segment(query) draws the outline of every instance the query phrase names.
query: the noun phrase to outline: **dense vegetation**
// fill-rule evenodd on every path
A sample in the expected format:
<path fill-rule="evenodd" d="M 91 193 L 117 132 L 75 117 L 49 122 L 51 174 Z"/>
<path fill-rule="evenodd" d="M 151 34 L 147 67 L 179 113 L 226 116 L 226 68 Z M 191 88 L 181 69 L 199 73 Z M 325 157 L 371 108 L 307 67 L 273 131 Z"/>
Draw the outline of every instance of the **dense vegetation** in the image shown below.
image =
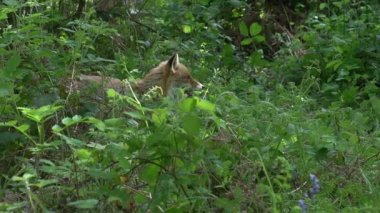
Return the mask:
<path fill-rule="evenodd" d="M 101 0 L 3 0 L 0 9 L 0 174 L 0 212 L 72 212 L 79 211 L 102 212 L 310 212 L 380 212 L 380 6 L 378 1 L 342 0 L 300 0 L 282 1 L 260 0 Z M 158 62 L 168 59 L 174 52 L 178 52 L 182 61 L 207 88 L 188 97 L 179 89 L 176 96 L 157 98 L 154 91 L 138 97 L 119 94 L 109 89 L 107 101 L 94 100 L 75 94 L 66 95 L 60 86 L 60 79 L 67 76 L 95 73 L 132 81 L 141 77 Z"/>

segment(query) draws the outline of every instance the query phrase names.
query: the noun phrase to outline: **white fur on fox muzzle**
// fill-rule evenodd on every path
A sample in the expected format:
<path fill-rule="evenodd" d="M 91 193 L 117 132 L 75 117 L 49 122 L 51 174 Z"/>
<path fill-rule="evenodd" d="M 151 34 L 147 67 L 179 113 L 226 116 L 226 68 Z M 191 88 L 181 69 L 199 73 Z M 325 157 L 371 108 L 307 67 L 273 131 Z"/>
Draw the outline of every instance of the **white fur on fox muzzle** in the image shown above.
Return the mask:
<path fill-rule="evenodd" d="M 197 90 L 202 90 L 204 87 L 204 85 L 198 82 L 198 83 L 195 88 Z"/>

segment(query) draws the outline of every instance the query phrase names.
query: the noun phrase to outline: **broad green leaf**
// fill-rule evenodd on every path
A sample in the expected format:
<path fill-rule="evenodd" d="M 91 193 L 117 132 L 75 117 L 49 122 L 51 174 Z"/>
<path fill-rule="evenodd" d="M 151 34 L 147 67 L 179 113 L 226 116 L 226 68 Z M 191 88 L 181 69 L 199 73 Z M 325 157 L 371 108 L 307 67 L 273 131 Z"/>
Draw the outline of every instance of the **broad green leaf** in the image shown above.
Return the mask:
<path fill-rule="evenodd" d="M 199 117 L 195 115 L 189 114 L 183 118 L 183 127 L 184 129 L 189 135 L 196 136 L 199 134 L 201 126 L 201 121 Z"/>
<path fill-rule="evenodd" d="M 355 87 L 351 87 L 343 91 L 342 96 L 343 101 L 347 103 L 351 103 L 354 102 L 357 95 L 357 88 Z"/>
<path fill-rule="evenodd" d="M 19 69 L 17 67 L 19 66 L 21 62 L 21 58 L 19 54 L 14 54 L 7 62 L 4 68 L 3 72 L 0 72 L 0 77 L 4 77 L 7 78 L 14 80 L 13 79 L 19 78 L 22 76 L 23 72 Z"/>
<path fill-rule="evenodd" d="M 7 14 L 17 11 L 17 9 L 15 8 L 6 7 L 2 7 L 0 10 L 0 20 L 3 20 L 8 18 Z"/>
<path fill-rule="evenodd" d="M 146 120 L 146 116 L 139 111 L 127 111 L 129 112 L 125 112 L 123 113 L 129 116 L 134 119 L 141 120 Z"/>
<path fill-rule="evenodd" d="M 224 63 L 228 65 L 232 65 L 234 61 L 233 58 L 234 60 L 233 56 L 234 52 L 234 46 L 230 44 L 225 44 L 223 48 L 222 54 L 223 60 L 222 59 L 223 63 Z"/>
<path fill-rule="evenodd" d="M 125 120 L 122 118 L 112 118 L 104 120 L 104 124 L 108 127 L 123 127 L 125 123 Z"/>
<path fill-rule="evenodd" d="M 187 11 L 184 15 L 185 18 L 189 20 L 195 20 L 195 18 L 193 14 L 191 13 L 193 12 Z"/>
<path fill-rule="evenodd" d="M 161 126 L 165 121 L 166 123 L 166 120 L 168 116 L 168 111 L 165 109 L 157 109 L 153 112 L 152 117 L 152 119 L 154 123 L 157 126 Z"/>
<path fill-rule="evenodd" d="M 33 177 L 35 177 L 35 174 L 26 173 L 22 175 L 24 176 L 22 178 L 25 180 L 27 180 Z"/>
<path fill-rule="evenodd" d="M 257 35 L 252 38 L 258 43 L 261 43 L 265 41 L 266 40 L 264 36 L 260 35 Z"/>
<path fill-rule="evenodd" d="M 199 109 L 207 111 L 213 113 L 215 112 L 216 108 L 215 104 L 212 103 L 206 100 L 200 99 L 198 99 L 197 102 L 197 106 Z"/>
<path fill-rule="evenodd" d="M 20 2 L 17 0 L 5 0 L 2 2 L 6 5 L 11 6 L 15 6 L 19 5 Z"/>
<path fill-rule="evenodd" d="M 66 126 L 69 126 L 75 123 L 71 118 L 67 117 L 66 117 L 62 119 L 62 123 Z"/>
<path fill-rule="evenodd" d="M 23 124 L 21 125 L 17 127 L 16 126 L 17 130 L 19 130 L 21 132 L 25 133 L 30 127 L 30 125 L 28 124 Z"/>
<path fill-rule="evenodd" d="M 192 32 L 192 27 L 189 25 L 183 25 L 182 28 L 183 32 L 187 34 Z"/>
<path fill-rule="evenodd" d="M 3 97 L 8 96 L 13 94 L 13 92 L 14 84 L 11 82 L 1 82 L 0 80 L 0 98 Z"/>
<path fill-rule="evenodd" d="M 22 114 L 26 116 L 28 118 L 38 123 L 41 122 L 49 116 L 56 112 L 62 108 L 62 106 L 61 106 L 46 105 L 39 108 L 35 109 L 23 107 L 17 107 L 17 109 L 21 110 Z"/>
<path fill-rule="evenodd" d="M 129 205 L 128 204 L 129 193 L 126 191 L 122 189 L 115 189 L 109 193 L 109 196 L 107 200 L 108 203 L 113 203 L 114 201 L 118 201 L 121 205 L 125 206 Z"/>
<path fill-rule="evenodd" d="M 160 167 L 157 166 L 152 164 L 148 164 L 143 170 L 141 175 L 144 180 L 148 182 L 149 185 L 153 186 L 155 184 L 158 177 L 158 175 L 160 171 Z"/>
<path fill-rule="evenodd" d="M 98 203 L 98 200 L 96 199 L 89 199 L 85 200 L 79 200 L 72 202 L 68 203 L 69 206 L 72 206 L 79 209 L 91 209 L 95 207 Z"/>
<path fill-rule="evenodd" d="M 63 130 L 63 128 L 57 124 L 55 124 L 52 128 L 52 129 L 54 133 L 58 133 Z"/>
<path fill-rule="evenodd" d="M 373 109 L 375 112 L 378 118 L 380 119 L 380 99 L 374 96 L 372 97 L 371 97 L 370 101 Z"/>
<path fill-rule="evenodd" d="M 38 186 L 36 187 L 42 188 L 49 185 L 55 184 L 59 181 L 55 179 L 45 180 L 40 179 L 37 183 L 31 184 L 34 186 Z"/>
<path fill-rule="evenodd" d="M 182 112 L 189 112 L 193 110 L 194 110 L 194 109 L 196 105 L 196 101 L 197 103 L 196 99 L 192 98 L 186 98 L 186 99 L 182 101 L 179 103 L 179 107 Z"/>
<path fill-rule="evenodd" d="M 246 38 L 241 41 L 241 45 L 245 46 L 249 45 L 253 42 L 253 38 Z"/>
<path fill-rule="evenodd" d="M 239 29 L 240 33 L 244 36 L 249 36 L 248 28 L 246 24 L 245 25 L 245 21 L 244 23 L 243 21 L 239 23 Z"/>
<path fill-rule="evenodd" d="M 114 181 L 118 179 L 119 177 L 118 172 L 117 174 L 114 170 L 108 171 L 110 170 L 106 170 L 91 168 L 88 172 L 89 175 L 94 178 L 99 179 L 110 180 Z"/>
<path fill-rule="evenodd" d="M 223 209 L 227 209 L 231 211 L 232 212 L 238 212 L 238 208 L 239 208 L 238 204 L 239 202 L 234 201 L 236 200 L 232 200 L 225 198 L 217 198 L 215 201 L 215 205 L 220 208 Z"/>
<path fill-rule="evenodd" d="M 103 121 L 100 120 L 93 117 L 89 117 L 91 118 L 88 118 L 87 123 L 91 123 L 92 124 L 98 129 L 101 131 L 104 131 L 106 127 L 106 126 Z"/>
<path fill-rule="evenodd" d="M 93 157 L 92 156 L 92 152 L 90 150 L 86 149 L 82 149 L 84 148 L 80 149 L 76 149 L 75 151 L 75 154 L 81 161 L 86 162 L 93 162 L 95 161 Z"/>
<path fill-rule="evenodd" d="M 7 16 L 7 12 L 6 14 L 2 9 L 0 12 L 0 21 L 8 18 Z"/>
<path fill-rule="evenodd" d="M 0 123 L 0 126 L 11 126 L 12 127 L 16 125 L 17 123 L 17 121 L 15 120 L 11 120 L 9 121 L 8 121 L 4 123 Z"/>
<path fill-rule="evenodd" d="M 104 150 L 106 147 L 106 145 L 104 145 L 97 143 L 91 142 L 87 144 L 86 145 L 86 146 L 97 150 Z"/>
<path fill-rule="evenodd" d="M 107 97 L 112 99 L 113 98 L 117 97 L 118 95 L 118 93 L 113 89 L 107 89 L 106 94 L 107 92 Z"/>
<path fill-rule="evenodd" d="M 337 7 L 340 8 L 342 8 L 344 2 L 338 1 L 334 2 L 332 4 Z"/>
<path fill-rule="evenodd" d="M 74 122 L 78 123 L 78 122 L 82 121 L 82 116 L 78 115 L 74 115 L 72 118 Z"/>
<path fill-rule="evenodd" d="M 333 70 L 337 70 L 342 63 L 344 63 L 340 60 L 332 60 L 334 61 L 330 61 L 326 66 L 326 68 L 331 68 L 332 66 Z"/>
<path fill-rule="evenodd" d="M 250 27 L 250 32 L 251 36 L 255 36 L 259 34 L 262 30 L 262 26 L 255 22 L 251 24 Z"/>
<path fill-rule="evenodd" d="M 6 212 L 22 212 L 21 209 L 21 208 L 25 208 L 26 207 L 28 203 L 25 201 L 21 202 L 11 202 L 13 203 L 0 202 L 0 210 Z M 20 209 L 20 211 L 15 211 L 19 209 Z"/>
<path fill-rule="evenodd" d="M 250 59 L 250 63 L 254 66 L 263 66 L 268 62 L 264 59 L 263 54 L 261 51 L 255 51 L 255 52 L 251 54 Z"/>
<path fill-rule="evenodd" d="M 319 9 L 322 10 L 326 8 L 327 6 L 327 4 L 326 3 L 322 3 L 319 5 Z"/>
<path fill-rule="evenodd" d="M 27 181 L 32 178 L 36 176 L 33 174 L 28 173 L 24 173 L 22 177 L 18 176 L 13 176 L 11 179 L 12 181 L 23 182 Z"/>
<path fill-rule="evenodd" d="M 58 133 L 56 133 L 64 139 L 66 143 L 72 147 L 82 147 L 87 143 L 85 143 L 82 141 L 78 139 L 68 137 L 62 134 Z"/>

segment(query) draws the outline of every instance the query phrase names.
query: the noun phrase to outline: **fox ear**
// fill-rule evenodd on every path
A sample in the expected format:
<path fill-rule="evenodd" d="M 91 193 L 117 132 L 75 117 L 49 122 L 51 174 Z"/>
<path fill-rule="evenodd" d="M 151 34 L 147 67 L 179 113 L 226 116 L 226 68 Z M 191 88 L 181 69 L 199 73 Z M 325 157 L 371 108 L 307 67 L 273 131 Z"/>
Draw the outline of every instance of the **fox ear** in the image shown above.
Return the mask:
<path fill-rule="evenodd" d="M 179 57 L 177 53 L 175 53 L 168 61 L 168 65 L 170 69 L 171 72 L 174 73 L 175 73 L 176 67 L 178 66 L 179 62 Z"/>

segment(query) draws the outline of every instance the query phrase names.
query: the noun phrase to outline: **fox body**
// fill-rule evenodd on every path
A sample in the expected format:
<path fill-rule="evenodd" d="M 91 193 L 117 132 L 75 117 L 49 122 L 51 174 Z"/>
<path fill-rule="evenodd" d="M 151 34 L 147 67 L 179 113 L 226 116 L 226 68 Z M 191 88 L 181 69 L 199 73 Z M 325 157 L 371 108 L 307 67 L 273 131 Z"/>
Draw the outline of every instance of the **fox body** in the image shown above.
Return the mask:
<path fill-rule="evenodd" d="M 202 84 L 193 78 L 186 66 L 180 63 L 178 54 L 174 54 L 170 59 L 162 62 L 156 67 L 150 70 L 148 74 L 141 80 L 131 83 L 130 86 L 125 82 L 115 78 L 92 75 L 79 75 L 77 79 L 66 79 L 63 83 L 67 91 L 80 91 L 94 84 L 98 85 L 103 89 L 113 89 L 122 94 L 125 94 L 129 92 L 131 87 L 134 92 L 143 94 L 153 87 L 157 86 L 161 88 L 164 96 L 168 95 L 172 89 L 180 87 L 185 88 L 191 88 L 196 90 L 200 90 L 204 88 Z"/>

